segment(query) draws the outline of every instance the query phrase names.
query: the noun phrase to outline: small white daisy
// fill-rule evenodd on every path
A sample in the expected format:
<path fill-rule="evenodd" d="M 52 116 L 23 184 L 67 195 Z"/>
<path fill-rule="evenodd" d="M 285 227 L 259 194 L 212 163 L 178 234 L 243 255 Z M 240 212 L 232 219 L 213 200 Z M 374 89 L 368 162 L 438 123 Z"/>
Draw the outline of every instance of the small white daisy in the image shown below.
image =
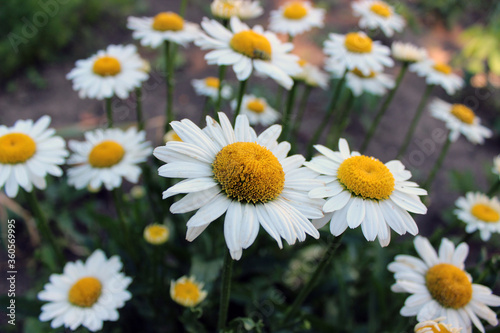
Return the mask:
<path fill-rule="evenodd" d="M 39 189 L 46 189 L 46 182 L 45 178 L 48 174 L 53 176 L 60 177 L 63 173 L 61 169 L 58 165 L 64 164 L 68 152 L 65 148 L 66 144 L 62 138 L 54 135 L 56 130 L 48 128 L 51 120 L 50 116 L 44 116 L 35 122 L 31 120 L 17 120 L 12 128 L 0 124 L 0 188 L 5 187 L 6 195 L 12 198 L 16 197 L 19 190 L 19 186 L 28 192 L 33 191 L 33 185 Z"/>
<path fill-rule="evenodd" d="M 407 298 L 400 314 L 407 317 L 416 316 L 418 321 L 430 320 L 439 317 L 447 317 L 443 322 L 456 327 L 461 327 L 465 333 L 472 333 L 472 322 L 480 332 L 484 332 L 484 328 L 479 318 L 485 319 L 489 324 L 494 326 L 498 325 L 497 315 L 487 306 L 500 306 L 500 297 L 493 295 L 491 290 L 485 286 L 472 283 L 472 278 L 464 269 L 464 265 L 469 249 L 467 243 L 461 243 L 455 248 L 454 243 L 443 237 L 438 254 L 426 238 L 417 235 L 414 241 L 415 248 L 420 258 L 407 255 L 397 255 L 394 262 L 388 265 L 389 271 L 394 272 L 395 283 L 391 288 L 393 292 L 414 294 Z"/>
<path fill-rule="evenodd" d="M 392 55 L 395 59 L 403 62 L 412 63 L 420 62 L 428 58 L 427 52 L 424 48 L 420 48 L 410 43 L 394 41 L 391 46 Z"/>
<path fill-rule="evenodd" d="M 389 75 L 384 73 L 372 72 L 367 75 L 364 74 L 356 68 L 354 70 L 350 70 L 346 73 L 345 84 L 350 89 L 354 96 L 361 96 L 364 92 L 379 96 L 384 95 L 388 90 L 394 88 L 395 82 L 393 78 Z M 340 78 L 344 75 L 344 68 L 337 66 L 337 68 L 330 67 L 331 72 L 333 77 Z"/>
<path fill-rule="evenodd" d="M 218 91 L 220 84 L 219 78 L 214 77 L 207 77 L 204 79 L 192 79 L 191 83 L 197 95 L 210 97 L 215 101 L 218 97 Z M 221 92 L 221 97 L 225 99 L 229 99 L 231 97 L 232 91 L 231 87 L 227 85 L 223 85 Z"/>
<path fill-rule="evenodd" d="M 126 290 L 133 280 L 121 273 L 122 265 L 120 258 L 116 255 L 108 259 L 101 250 L 96 250 L 84 263 L 79 260 L 75 262 L 68 262 L 65 266 L 62 274 L 51 274 L 49 281 L 38 294 L 38 299 L 50 302 L 43 305 L 41 309 L 40 321 L 51 321 L 51 328 L 63 327 L 75 330 L 81 325 L 93 332 L 101 330 L 105 321 L 117 321 L 119 317 L 118 309 L 124 306 L 125 302 L 131 299 L 131 294 Z"/>
<path fill-rule="evenodd" d="M 208 64 L 212 64 L 232 66 L 239 81 L 243 81 L 249 78 L 254 68 L 256 72 L 272 78 L 285 88 L 290 89 L 294 83 L 290 76 L 299 73 L 301 69 L 297 63 L 298 57 L 289 53 L 293 48 L 293 44 L 289 43 L 282 43 L 274 33 L 265 30 L 260 26 L 256 26 L 252 29 L 242 22 L 236 17 L 232 17 L 230 21 L 230 30 L 227 29 L 217 21 L 204 18 L 201 25 L 207 34 L 201 34 L 201 36 L 195 43 L 203 49 L 211 49 L 213 50 L 205 55 Z"/>
<path fill-rule="evenodd" d="M 464 86 L 464 82 L 462 78 L 457 75 L 453 73 L 453 69 L 448 65 L 444 63 L 438 63 L 433 60 L 429 58 L 422 61 L 410 65 L 409 70 L 416 73 L 419 77 L 425 77 L 427 85 L 438 85 L 442 87 L 449 95 L 453 95 L 456 91 Z"/>
<path fill-rule="evenodd" d="M 325 10 L 320 8 L 314 8 L 309 1 L 297 1 L 293 0 L 284 4 L 276 10 L 270 11 L 270 22 L 269 29 L 274 32 L 287 34 L 291 36 L 295 36 L 311 30 L 313 28 L 322 28 L 324 25 Z"/>
<path fill-rule="evenodd" d="M 261 15 L 264 11 L 262 7 L 258 1 L 246 0 L 214 0 L 211 5 L 211 11 L 214 16 L 220 18 L 224 19 L 228 19 L 234 16 L 238 17 L 242 20 L 252 19 L 257 17 Z"/>
<path fill-rule="evenodd" d="M 180 137 L 176 134 L 174 130 L 170 130 L 164 135 L 163 140 L 165 143 L 171 141 L 182 141 Z"/>
<path fill-rule="evenodd" d="M 394 8 L 385 2 L 377 0 L 361 0 L 352 3 L 351 5 L 355 16 L 360 18 L 359 27 L 363 29 L 367 28 L 373 30 L 379 28 L 388 37 L 392 37 L 395 31 L 401 33 L 405 25 L 405 20 L 399 15 L 395 13 Z"/>
<path fill-rule="evenodd" d="M 260 225 L 275 239 L 281 249 L 283 237 L 289 244 L 305 240 L 307 234 L 318 239 L 319 233 L 308 219 L 323 217 L 321 207 L 324 200 L 308 198 L 307 192 L 313 188 L 323 185 L 316 172 L 300 166 L 306 161 L 302 155 L 287 156 L 291 146 L 288 142 L 276 142 L 282 130 L 280 125 L 273 125 L 258 136 L 249 125 L 247 116 L 241 115 L 237 117 L 234 131 L 225 113 L 219 113 L 220 124 L 210 117 L 207 117 L 207 126 L 203 130 L 187 119 L 172 122 L 171 125 L 183 142 L 169 142 L 164 146 L 155 148 L 154 155 L 159 159 L 167 163 L 159 168 L 159 176 L 186 179 L 167 189 L 163 194 L 163 199 L 182 193 L 188 194 L 170 207 L 170 211 L 175 214 L 197 211 L 187 222 L 187 241 L 193 241 L 215 220 L 225 214 L 224 227 L 224 236 L 232 258 L 238 261 L 241 257 L 243 249 L 250 247 L 258 235 Z"/>
<path fill-rule="evenodd" d="M 492 172 L 500 177 L 500 155 L 498 155 L 498 156 L 494 158 L 493 163 L 493 167 Z"/>
<path fill-rule="evenodd" d="M 185 46 L 187 44 L 194 41 L 199 36 L 200 30 L 198 25 L 196 24 L 185 21 L 181 16 L 173 12 L 162 12 L 153 17 L 144 17 L 140 18 L 136 17 L 129 17 L 127 23 L 127 28 L 133 30 L 133 38 L 140 40 L 141 45 L 156 48 L 161 45 L 166 41 Z"/>
<path fill-rule="evenodd" d="M 313 146 L 322 154 L 305 163 L 308 168 L 325 175 L 326 186 L 317 188 L 309 192 L 310 198 L 328 198 L 323 207 L 325 214 L 324 218 L 312 221 L 318 229 L 330 222 L 330 231 L 335 236 L 342 234 L 348 227 L 352 229 L 360 226 L 365 237 L 369 242 L 377 238 L 382 246 L 386 246 L 390 243 L 391 228 L 401 235 L 407 232 L 413 235 L 418 234 L 418 227 L 409 212 L 419 214 L 426 214 L 427 209 L 418 197 L 427 194 L 425 190 L 418 187 L 416 183 L 409 181 L 411 174 L 400 161 L 394 160 L 384 164 L 377 159 L 350 151 L 346 139 L 339 139 L 339 152 L 335 152 L 321 145 Z"/>
<path fill-rule="evenodd" d="M 106 50 L 101 50 L 89 58 L 84 60 L 77 60 L 76 67 L 67 74 L 66 78 L 73 81 L 73 89 L 79 93 L 80 98 L 94 98 L 100 100 L 106 98 L 110 98 L 115 95 L 122 99 L 127 98 L 132 90 L 137 87 L 140 87 L 143 81 L 147 80 L 148 75 L 144 70 L 144 63 L 137 53 L 135 45 L 109 45 Z"/>
<path fill-rule="evenodd" d="M 170 231 L 166 225 L 154 223 L 149 225 L 145 227 L 143 234 L 144 239 L 149 243 L 153 245 L 159 245 L 163 244 L 167 241 L 169 237 Z"/>
<path fill-rule="evenodd" d="M 318 67 L 308 62 L 303 59 L 299 59 L 298 62 L 302 70 L 301 72 L 293 76 L 294 80 L 303 81 L 307 85 L 313 87 L 319 87 L 323 89 L 327 89 L 329 84 L 329 75 L 327 74 Z"/>
<path fill-rule="evenodd" d="M 468 233 L 472 233 L 479 230 L 481 239 L 487 242 L 490 238 L 492 233 L 500 233 L 500 202 L 497 197 L 490 198 L 485 194 L 478 192 L 468 192 L 465 197 L 458 198 L 455 204 L 458 208 L 454 212 L 460 220 L 467 224 L 465 231 Z"/>
<path fill-rule="evenodd" d="M 483 144 L 485 138 L 490 138 L 493 134 L 491 130 L 481 125 L 480 120 L 471 109 L 462 104 L 450 104 L 439 99 L 435 98 L 429 106 L 432 116 L 445 122 L 447 127 L 450 131 L 450 140 L 455 142 L 462 133 L 472 144 Z"/>
<path fill-rule="evenodd" d="M 81 189 L 89 185 L 95 189 L 99 189 L 103 184 L 109 191 L 122 185 L 122 177 L 132 183 L 137 183 L 139 177 L 141 173 L 141 169 L 137 164 L 146 161 L 147 157 L 151 154 L 152 150 L 149 142 L 145 140 L 145 131 L 138 132 L 134 126 L 125 131 L 115 128 L 102 130 L 102 129 L 84 133 L 86 141 L 82 142 L 74 141 L 69 141 L 69 148 L 74 152 L 68 160 L 68 164 L 77 166 L 68 169 L 68 182 L 76 188 Z"/>
<path fill-rule="evenodd" d="M 331 33 L 324 44 L 324 53 L 330 56 L 326 61 L 325 67 L 327 71 L 332 72 L 339 69 L 342 73 L 346 70 L 353 70 L 356 68 L 365 75 L 370 75 L 371 72 L 383 72 L 384 66 L 391 67 L 394 65 L 394 61 L 390 58 L 390 49 L 386 46 L 382 45 L 379 41 L 372 41 L 372 39 L 362 32 L 354 32 L 344 35 Z"/>
<path fill-rule="evenodd" d="M 414 331 L 416 333 L 461 333 L 461 327 L 452 327 L 454 325 L 442 323 L 447 318 L 443 317 L 441 317 L 431 320 L 427 320 L 420 322 L 415 326 Z"/>
<path fill-rule="evenodd" d="M 200 282 L 197 282 L 194 276 L 189 277 L 183 276 L 175 281 L 173 280 L 171 281 L 170 290 L 170 295 L 172 299 L 177 303 L 185 307 L 193 307 L 199 304 L 207 297 L 207 293 L 204 289 L 204 284 Z"/>
<path fill-rule="evenodd" d="M 280 114 L 274 109 L 270 106 L 264 98 L 260 98 L 253 95 L 244 95 L 242 100 L 242 104 L 241 108 L 240 113 L 246 115 L 248 118 L 250 125 L 255 125 L 259 124 L 265 126 L 269 126 L 273 124 L 280 118 Z M 237 101 L 233 100 L 231 103 L 231 109 L 236 110 L 237 105 Z"/>

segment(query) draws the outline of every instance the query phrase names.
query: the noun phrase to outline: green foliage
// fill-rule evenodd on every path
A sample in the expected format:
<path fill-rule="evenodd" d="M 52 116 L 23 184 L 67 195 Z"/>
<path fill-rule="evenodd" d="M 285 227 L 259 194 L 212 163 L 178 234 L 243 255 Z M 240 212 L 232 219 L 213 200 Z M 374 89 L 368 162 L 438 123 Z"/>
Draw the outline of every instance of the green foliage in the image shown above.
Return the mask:
<path fill-rule="evenodd" d="M 465 45 L 459 58 L 462 65 L 471 73 L 480 73 L 491 72 L 497 75 L 500 75 L 500 28 L 493 26 L 474 25 L 463 32 L 461 36 L 462 41 Z"/>

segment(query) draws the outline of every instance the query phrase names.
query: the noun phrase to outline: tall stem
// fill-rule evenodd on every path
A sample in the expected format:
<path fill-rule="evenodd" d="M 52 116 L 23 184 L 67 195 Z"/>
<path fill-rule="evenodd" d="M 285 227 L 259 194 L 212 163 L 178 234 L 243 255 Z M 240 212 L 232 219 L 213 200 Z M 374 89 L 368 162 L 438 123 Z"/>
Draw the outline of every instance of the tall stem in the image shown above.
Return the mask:
<path fill-rule="evenodd" d="M 500 179 L 496 179 L 498 180 L 493 184 L 489 190 L 488 189 L 487 195 L 491 197 L 492 196 L 496 194 L 500 188 Z"/>
<path fill-rule="evenodd" d="M 248 79 L 247 79 L 243 81 L 240 81 L 240 84 L 238 93 L 237 106 L 235 112 L 233 121 L 233 125 L 235 124 L 237 116 L 238 116 L 241 110 L 241 108 L 243 97 L 245 92 Z"/>
<path fill-rule="evenodd" d="M 124 234 L 124 239 L 126 243 L 129 243 L 130 239 L 130 237 L 128 225 L 126 221 L 125 215 L 122 208 L 123 208 L 123 202 L 121 198 L 121 194 L 119 190 L 117 189 L 113 189 L 112 192 L 113 199 L 119 222 Z"/>
<path fill-rule="evenodd" d="M 200 125 L 202 125 L 203 124 L 205 119 L 209 112 L 210 97 L 206 96 L 204 100 L 204 103 L 202 115 L 200 121 Z"/>
<path fill-rule="evenodd" d="M 448 136 L 448 138 L 442 148 L 441 152 L 436 162 L 427 179 L 424 183 L 422 187 L 425 189 L 429 190 L 436 175 L 438 170 L 441 168 L 442 164 L 447 153 L 451 145 L 451 141 Z"/>
<path fill-rule="evenodd" d="M 349 123 L 349 115 L 352 109 L 354 102 L 354 96 L 350 90 L 348 99 L 342 113 L 341 114 L 339 120 L 337 124 L 331 132 L 327 140 L 327 145 L 331 147 L 335 145 L 335 144 L 340 138 L 342 134 L 348 125 Z"/>
<path fill-rule="evenodd" d="M 296 116 L 292 127 L 292 131 L 291 140 L 295 141 L 302 121 L 310 94 L 312 90 L 312 86 L 306 85 L 304 88 L 299 105 L 298 111 Z"/>
<path fill-rule="evenodd" d="M 105 103 L 106 112 L 107 116 L 107 126 L 108 128 L 112 128 L 113 126 L 113 122 L 112 103 L 112 98 L 110 97 L 111 98 L 106 98 Z"/>
<path fill-rule="evenodd" d="M 215 110 L 215 114 L 216 113 L 221 111 L 222 99 L 222 89 L 226 71 L 227 67 L 223 65 L 222 64 L 219 68 L 219 77 L 218 75 L 219 80 L 218 93 Z"/>
<path fill-rule="evenodd" d="M 407 71 L 409 63 L 407 62 L 403 62 L 402 66 L 398 75 L 394 88 L 392 88 L 378 111 L 374 120 L 362 144 L 360 151 L 363 154 L 370 142 L 381 120 L 389 106 L 393 98 L 401 83 L 404 76 Z"/>
<path fill-rule="evenodd" d="M 229 304 L 231 285 L 232 274 L 233 268 L 233 261 L 230 255 L 229 251 L 226 251 L 224 257 L 224 261 L 222 273 L 221 289 L 220 300 L 219 314 L 218 323 L 218 327 L 219 331 L 224 330 L 226 326 L 227 316 Z"/>
<path fill-rule="evenodd" d="M 185 14 L 187 6 L 188 0 L 182 0 L 180 8 L 180 16 L 183 17 L 185 16 Z"/>
<path fill-rule="evenodd" d="M 415 130 L 423 113 L 424 108 L 430 95 L 434 85 L 427 85 L 419 105 L 418 106 L 416 113 L 412 121 L 409 129 L 406 135 L 402 145 L 400 149 L 397 154 L 397 159 L 400 159 L 405 153 L 413 136 Z"/>
<path fill-rule="evenodd" d="M 173 109 L 173 94 L 174 84 L 173 73 L 173 69 L 175 54 L 174 50 L 170 50 L 172 45 L 169 41 L 165 41 L 165 58 L 166 80 L 166 91 L 167 95 L 166 114 L 165 124 L 164 129 L 166 134 L 168 130 L 169 123 L 174 120 Z"/>
<path fill-rule="evenodd" d="M 288 93 L 287 102 L 282 121 L 283 129 L 281 134 L 282 140 L 283 140 L 287 141 L 289 137 L 289 131 L 293 106 L 294 106 L 296 92 L 298 85 L 297 81 L 294 80 L 293 86 L 292 87 Z"/>
<path fill-rule="evenodd" d="M 137 122 L 138 130 L 141 131 L 145 129 L 145 126 L 142 111 L 142 87 L 139 87 L 135 89 L 136 95 L 136 110 Z"/>

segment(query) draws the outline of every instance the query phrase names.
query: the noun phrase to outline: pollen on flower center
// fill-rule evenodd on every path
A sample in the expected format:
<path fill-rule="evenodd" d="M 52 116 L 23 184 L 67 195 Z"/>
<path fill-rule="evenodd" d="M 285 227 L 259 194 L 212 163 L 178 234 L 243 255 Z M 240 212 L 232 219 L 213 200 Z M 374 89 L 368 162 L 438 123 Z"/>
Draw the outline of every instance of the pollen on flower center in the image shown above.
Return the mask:
<path fill-rule="evenodd" d="M 161 31 L 179 31 L 183 29 L 184 25 L 184 21 L 182 17 L 175 13 L 171 12 L 163 12 L 158 14 L 154 17 L 152 26 L 154 30 Z"/>
<path fill-rule="evenodd" d="M 236 200 L 257 203 L 264 203 L 277 198 L 284 188 L 285 178 L 285 174 L 282 166 L 274 154 L 266 148 L 256 143 L 246 142 L 236 142 L 225 147 L 217 154 L 212 165 L 213 167 L 214 178 L 220 185 L 229 197 Z"/>
<path fill-rule="evenodd" d="M 114 76 L 121 72 L 121 65 L 118 59 L 114 57 L 108 56 L 102 56 L 95 61 L 93 65 L 93 72 L 98 75 L 103 76 Z"/>
<path fill-rule="evenodd" d="M 446 308 L 460 309 L 469 303 L 472 298 L 472 285 L 464 271 L 453 265 L 444 263 L 440 263 L 430 268 L 425 275 L 426 285 L 432 297 L 441 305 Z"/>
<path fill-rule="evenodd" d="M 473 124 L 473 123 L 475 119 L 475 113 L 469 108 L 464 105 L 460 104 L 454 104 L 451 110 L 451 114 L 455 116 L 457 118 L 464 123 L 469 124 Z"/>
<path fill-rule="evenodd" d="M 298 62 L 299 66 L 304 67 L 307 63 L 307 61 L 303 59 L 299 59 Z"/>
<path fill-rule="evenodd" d="M 341 164 L 337 172 L 338 179 L 343 186 L 354 195 L 362 197 L 363 199 L 382 200 L 389 198 L 395 187 L 395 180 L 389 169 L 380 161 L 372 157 L 362 155 L 360 156 L 354 156 L 347 159 Z"/>
<path fill-rule="evenodd" d="M 487 222 L 498 222 L 500 219 L 500 213 L 488 205 L 479 203 L 474 205 L 471 209 L 471 214 L 475 217 L 482 221 Z"/>
<path fill-rule="evenodd" d="M 387 18 L 391 16 L 391 11 L 389 6 L 383 2 L 375 2 L 375 3 L 371 5 L 370 10 L 376 14 Z"/>
<path fill-rule="evenodd" d="M 219 88 L 220 82 L 218 78 L 214 77 L 208 77 L 206 78 L 205 79 L 205 83 L 208 87 L 215 88 Z"/>
<path fill-rule="evenodd" d="M 371 78 L 375 77 L 376 74 L 373 71 L 368 75 L 363 74 L 358 68 L 355 68 L 350 72 L 361 78 Z"/>
<path fill-rule="evenodd" d="M 353 32 L 346 34 L 344 44 L 348 51 L 356 53 L 367 53 L 371 52 L 372 48 L 372 42 L 371 38 L 363 34 Z"/>
<path fill-rule="evenodd" d="M 0 164 L 11 164 L 24 163 L 35 154 L 37 148 L 34 140 L 29 136 L 25 134 L 21 133 L 10 133 L 0 137 Z"/>
<path fill-rule="evenodd" d="M 183 281 L 185 282 L 176 283 L 173 289 L 173 298 L 178 299 L 185 300 L 189 302 L 190 303 L 197 303 L 200 297 L 200 290 L 198 286 L 194 283 L 188 280 Z"/>
<path fill-rule="evenodd" d="M 283 11 L 283 15 L 284 17 L 289 19 L 296 20 L 300 19 L 307 15 L 308 12 L 306 7 L 300 2 L 296 1 L 298 2 L 293 2 L 287 5 Z"/>
<path fill-rule="evenodd" d="M 266 106 L 261 100 L 257 99 L 253 99 L 247 104 L 247 108 L 251 111 L 255 112 L 256 113 L 260 113 L 264 112 Z"/>
<path fill-rule="evenodd" d="M 95 146 L 91 151 L 88 157 L 88 161 L 90 165 L 96 168 L 106 168 L 115 165 L 120 162 L 125 154 L 125 151 L 121 144 L 111 140 L 107 140 L 100 143 Z"/>
<path fill-rule="evenodd" d="M 102 285 L 100 281 L 96 278 L 92 277 L 84 277 L 77 281 L 69 290 L 68 299 L 71 304 L 81 307 L 91 307 L 96 303 L 100 296 L 102 291 Z"/>
<path fill-rule="evenodd" d="M 230 42 L 230 46 L 237 52 L 245 55 L 253 59 L 269 60 L 271 59 L 272 49 L 271 45 L 269 41 L 266 37 L 251 30 L 247 30 L 234 34 Z"/>
<path fill-rule="evenodd" d="M 444 63 L 436 63 L 433 67 L 435 70 L 447 75 L 448 75 L 452 73 L 452 68 L 448 65 Z"/>

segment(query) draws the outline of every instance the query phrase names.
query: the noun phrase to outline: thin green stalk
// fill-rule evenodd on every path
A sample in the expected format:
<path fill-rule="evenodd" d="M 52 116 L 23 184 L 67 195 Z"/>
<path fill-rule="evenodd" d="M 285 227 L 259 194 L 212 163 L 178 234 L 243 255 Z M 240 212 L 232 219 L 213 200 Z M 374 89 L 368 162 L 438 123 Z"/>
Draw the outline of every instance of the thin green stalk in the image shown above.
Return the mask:
<path fill-rule="evenodd" d="M 136 95 L 136 110 L 137 120 L 138 130 L 141 131 L 145 129 L 145 126 L 142 111 L 142 87 L 139 87 L 135 89 Z"/>
<path fill-rule="evenodd" d="M 174 86 L 173 69 L 175 54 L 175 50 L 171 50 L 172 45 L 169 41 L 165 41 L 165 58 L 166 80 L 166 91 L 167 95 L 166 114 L 165 124 L 164 129 L 166 134 L 168 130 L 169 123 L 174 120 L 173 107 L 173 94 Z"/>
<path fill-rule="evenodd" d="M 429 190 L 436 175 L 438 170 L 441 168 L 442 164 L 447 153 L 451 145 L 451 141 L 448 136 L 448 138 L 442 148 L 441 152 L 436 162 L 427 179 L 424 183 L 422 187 L 425 189 Z"/>
<path fill-rule="evenodd" d="M 233 121 L 233 125 L 235 124 L 237 116 L 238 116 L 241 110 L 242 100 L 245 92 L 248 79 L 247 79 L 243 81 L 240 81 L 239 91 L 238 92 L 237 105 Z"/>
<path fill-rule="evenodd" d="M 427 103 L 428 98 L 429 98 L 434 85 L 427 85 L 421 100 L 419 104 L 415 115 L 412 121 L 409 129 L 406 135 L 402 145 L 400 149 L 397 154 L 397 159 L 402 158 L 406 151 L 413 136 L 415 130 L 423 113 L 424 108 Z"/>
<path fill-rule="evenodd" d="M 488 189 L 487 195 L 491 197 L 492 196 L 496 194 L 500 188 L 500 179 L 496 179 L 498 180 L 493 184 L 489 190 Z"/>
<path fill-rule="evenodd" d="M 344 108 L 340 116 L 339 120 L 327 139 L 327 145 L 331 147 L 335 145 L 336 142 L 338 142 L 342 134 L 348 125 L 350 120 L 349 117 L 355 98 L 351 91 L 349 91 L 348 99 Z"/>
<path fill-rule="evenodd" d="M 183 17 L 185 16 L 188 0 L 182 0 L 180 8 L 180 16 Z"/>
<path fill-rule="evenodd" d="M 222 270 L 222 276 L 221 287 L 220 302 L 218 322 L 218 327 L 219 331 L 223 331 L 226 326 L 228 309 L 229 305 L 231 285 L 232 274 L 233 268 L 233 261 L 230 255 L 229 251 L 226 251 L 224 257 L 224 262 Z"/>
<path fill-rule="evenodd" d="M 292 87 L 288 93 L 287 102 L 285 110 L 282 117 L 282 123 L 283 129 L 281 135 L 281 140 L 283 140 L 288 141 L 289 137 L 290 126 L 292 111 L 293 107 L 295 103 L 295 99 L 296 91 L 298 86 L 298 82 L 294 80 L 293 86 Z"/>
<path fill-rule="evenodd" d="M 218 75 L 219 80 L 218 95 L 216 103 L 215 112 L 216 113 L 221 111 L 222 99 L 222 90 L 223 84 L 225 77 L 227 67 L 223 65 L 222 64 L 219 68 L 219 77 Z"/>
<path fill-rule="evenodd" d="M 110 192 L 112 192 L 113 199 L 118 218 L 120 225 L 120 227 L 123 231 L 124 237 L 124 241 L 129 244 L 130 238 L 129 228 L 123 210 L 124 204 L 121 197 L 121 193 L 118 189 L 114 189 Z"/>
<path fill-rule="evenodd" d="M 282 107 L 283 97 L 284 88 L 280 85 L 278 85 L 278 87 L 276 95 L 276 101 L 275 103 L 277 111 L 280 112 Z"/>
<path fill-rule="evenodd" d="M 304 115 L 309 97 L 312 90 L 312 86 L 306 85 L 304 88 L 299 104 L 297 115 L 295 118 L 294 123 L 292 127 L 292 133 L 291 137 L 292 141 L 295 141 Z"/>
<path fill-rule="evenodd" d="M 390 91 L 377 113 L 375 118 L 361 146 L 360 152 L 363 154 L 370 142 L 379 124 L 390 104 L 393 98 L 401 83 L 403 78 L 407 71 L 409 64 L 408 62 L 403 62 L 402 66 L 396 80 L 395 86 Z"/>
<path fill-rule="evenodd" d="M 107 116 L 107 122 L 108 120 L 107 126 L 108 128 L 112 128 L 113 126 L 113 122 L 112 103 L 112 98 L 110 97 L 111 98 L 106 98 L 105 103 L 106 112 Z"/>
<path fill-rule="evenodd" d="M 206 96 L 204 100 L 204 103 L 202 115 L 200 121 L 201 126 L 203 124 L 205 119 L 208 114 L 209 110 L 209 107 L 210 97 Z"/>

